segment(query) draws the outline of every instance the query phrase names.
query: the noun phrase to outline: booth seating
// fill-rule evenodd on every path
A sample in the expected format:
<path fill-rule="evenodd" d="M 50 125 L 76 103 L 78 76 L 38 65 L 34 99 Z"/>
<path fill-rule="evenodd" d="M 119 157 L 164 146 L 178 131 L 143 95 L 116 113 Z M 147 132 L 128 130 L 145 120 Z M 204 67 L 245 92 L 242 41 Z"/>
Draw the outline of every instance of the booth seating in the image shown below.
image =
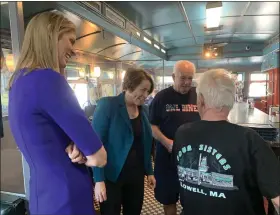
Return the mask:
<path fill-rule="evenodd" d="M 1 192 L 1 215 L 26 215 L 27 213 L 25 204 L 25 200 L 16 196 L 6 194 L 2 194 Z"/>

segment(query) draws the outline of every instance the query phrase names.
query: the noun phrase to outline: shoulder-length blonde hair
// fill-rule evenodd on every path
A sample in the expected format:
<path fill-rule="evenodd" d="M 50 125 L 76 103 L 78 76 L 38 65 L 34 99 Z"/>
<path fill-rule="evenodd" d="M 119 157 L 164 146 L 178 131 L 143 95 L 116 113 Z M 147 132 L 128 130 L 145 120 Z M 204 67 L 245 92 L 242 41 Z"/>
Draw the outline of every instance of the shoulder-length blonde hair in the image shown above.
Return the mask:
<path fill-rule="evenodd" d="M 62 15 L 57 13 L 51 12 L 43 12 L 33 17 L 28 24 L 26 29 L 21 52 L 16 66 L 15 71 L 10 80 L 9 84 L 9 88 L 12 86 L 16 73 L 21 69 L 25 68 L 31 71 L 37 68 L 49 68 L 54 70 L 58 72 L 60 71 L 58 59 L 58 41 L 64 33 L 71 32 L 75 32 L 76 28 L 74 24 Z"/>

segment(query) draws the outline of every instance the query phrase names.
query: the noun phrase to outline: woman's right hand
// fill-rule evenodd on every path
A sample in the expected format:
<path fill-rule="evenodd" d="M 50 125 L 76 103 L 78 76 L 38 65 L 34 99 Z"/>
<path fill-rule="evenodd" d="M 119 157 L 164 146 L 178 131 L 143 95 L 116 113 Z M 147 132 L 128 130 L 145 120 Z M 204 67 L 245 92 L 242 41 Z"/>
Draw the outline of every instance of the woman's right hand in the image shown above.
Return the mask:
<path fill-rule="evenodd" d="M 97 182 L 95 185 L 95 197 L 98 202 L 102 203 L 102 202 L 107 200 L 106 189 L 106 187 L 105 182 Z"/>

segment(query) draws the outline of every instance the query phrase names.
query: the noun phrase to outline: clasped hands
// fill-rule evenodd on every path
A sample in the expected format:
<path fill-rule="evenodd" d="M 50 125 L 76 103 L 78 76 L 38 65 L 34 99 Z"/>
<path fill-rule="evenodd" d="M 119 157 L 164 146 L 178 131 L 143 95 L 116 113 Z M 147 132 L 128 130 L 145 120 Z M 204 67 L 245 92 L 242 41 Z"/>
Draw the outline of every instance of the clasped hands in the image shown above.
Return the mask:
<path fill-rule="evenodd" d="M 70 143 L 72 144 L 69 144 L 65 150 L 65 152 L 66 152 L 73 163 L 84 164 L 85 164 L 87 160 L 85 156 L 83 154 L 77 147 L 74 143 Z"/>

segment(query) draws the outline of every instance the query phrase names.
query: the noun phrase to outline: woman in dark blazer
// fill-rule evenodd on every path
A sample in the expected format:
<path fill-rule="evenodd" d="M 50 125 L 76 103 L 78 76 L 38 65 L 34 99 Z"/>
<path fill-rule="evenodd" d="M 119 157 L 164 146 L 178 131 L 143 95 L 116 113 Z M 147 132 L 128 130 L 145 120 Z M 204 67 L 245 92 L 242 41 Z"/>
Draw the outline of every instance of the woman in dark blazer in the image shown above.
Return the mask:
<path fill-rule="evenodd" d="M 142 207 L 144 195 L 144 176 L 147 175 L 148 183 L 152 189 L 155 187 L 155 177 L 154 179 L 151 160 L 152 132 L 146 111 L 142 105 L 149 94 L 153 91 L 154 85 L 151 76 L 143 70 L 139 69 L 129 69 L 126 73 L 123 83 L 123 92 L 119 96 L 111 97 L 106 97 L 99 100 L 93 116 L 93 127 L 101 139 L 107 152 L 107 165 L 103 168 L 93 168 L 95 184 L 95 196 L 100 203 L 101 211 L 101 215 L 120 215 L 121 206 L 123 206 L 123 215 L 140 215 Z"/>

